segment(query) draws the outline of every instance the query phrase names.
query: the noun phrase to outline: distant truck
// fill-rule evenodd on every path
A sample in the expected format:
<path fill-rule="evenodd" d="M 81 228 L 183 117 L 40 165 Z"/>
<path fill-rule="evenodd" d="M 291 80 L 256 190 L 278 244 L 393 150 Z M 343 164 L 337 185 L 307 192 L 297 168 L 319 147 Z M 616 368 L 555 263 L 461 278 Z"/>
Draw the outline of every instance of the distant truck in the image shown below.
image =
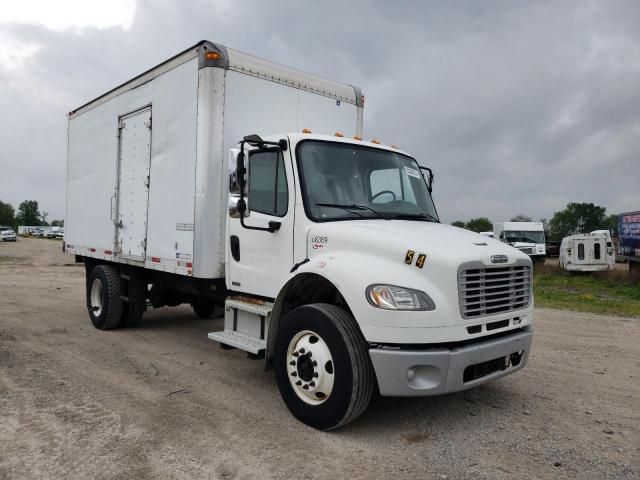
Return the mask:
<path fill-rule="evenodd" d="M 560 247 L 559 263 L 561 268 L 568 271 L 577 272 L 587 272 L 600 271 L 614 268 L 615 262 L 615 253 L 609 230 L 598 230 L 590 233 L 573 235 L 563 238 Z"/>
<path fill-rule="evenodd" d="M 620 213 L 618 224 L 619 260 L 625 261 L 629 262 L 629 270 L 640 273 L 640 211 Z"/>
<path fill-rule="evenodd" d="M 546 254 L 544 226 L 541 222 L 501 222 L 494 224 L 494 238 L 510 245 L 530 256 L 534 262 L 543 262 Z"/>
<path fill-rule="evenodd" d="M 69 113 L 68 122 L 67 193 L 64 247 L 86 267 L 86 304 L 91 323 L 102 331 L 135 324 L 147 308 L 190 304 L 198 317 L 209 318 L 217 305 L 224 308 L 224 327 L 207 335 L 225 348 L 240 349 L 274 369 L 282 398 L 294 416 L 314 428 L 329 430 L 348 423 L 364 412 L 375 390 L 384 396 L 425 396 L 465 390 L 520 370 L 526 365 L 533 335 L 532 262 L 519 251 L 470 231 L 441 224 L 431 196 L 432 172 L 403 150 L 361 139 L 364 98 L 356 87 L 323 79 L 216 44 L 204 41 Z"/>

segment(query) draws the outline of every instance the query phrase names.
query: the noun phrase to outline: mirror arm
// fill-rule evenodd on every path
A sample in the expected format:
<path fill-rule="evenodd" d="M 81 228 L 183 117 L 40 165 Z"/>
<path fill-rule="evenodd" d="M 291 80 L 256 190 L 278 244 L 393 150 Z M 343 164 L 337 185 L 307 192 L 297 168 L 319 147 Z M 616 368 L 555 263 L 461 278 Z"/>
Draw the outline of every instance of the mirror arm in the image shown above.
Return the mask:
<path fill-rule="evenodd" d="M 427 186 L 429 193 L 432 193 L 432 185 L 434 181 L 434 177 L 432 169 L 428 167 L 419 166 L 419 168 L 423 171 L 427 171 L 428 173 L 428 182 L 425 178 L 425 182 Z M 423 178 L 424 180 L 424 176 L 423 174 Z"/>

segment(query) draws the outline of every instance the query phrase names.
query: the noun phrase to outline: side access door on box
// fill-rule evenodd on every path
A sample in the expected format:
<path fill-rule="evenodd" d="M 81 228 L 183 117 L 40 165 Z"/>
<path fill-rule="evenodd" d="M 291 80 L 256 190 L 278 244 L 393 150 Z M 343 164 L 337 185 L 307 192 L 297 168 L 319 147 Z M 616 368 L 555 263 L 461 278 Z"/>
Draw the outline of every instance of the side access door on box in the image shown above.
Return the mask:
<path fill-rule="evenodd" d="M 151 106 L 134 111 L 119 118 L 118 182 L 117 193 L 116 242 L 115 250 L 119 256 L 131 260 L 144 261 L 146 257 L 147 231 L 147 217 L 150 179 L 151 139 Z"/>

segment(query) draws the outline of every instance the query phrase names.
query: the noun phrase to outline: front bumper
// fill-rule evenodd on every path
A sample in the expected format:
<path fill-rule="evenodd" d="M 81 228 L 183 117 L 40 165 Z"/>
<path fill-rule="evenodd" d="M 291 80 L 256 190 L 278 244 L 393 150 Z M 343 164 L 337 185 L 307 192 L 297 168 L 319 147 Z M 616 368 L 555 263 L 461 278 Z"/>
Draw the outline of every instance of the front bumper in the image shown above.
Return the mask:
<path fill-rule="evenodd" d="M 531 329 L 524 329 L 507 335 L 455 348 L 436 348 L 425 350 L 405 350 L 386 347 L 369 349 L 369 353 L 376 375 L 381 396 L 428 396 L 465 390 L 517 371 L 526 365 L 532 341 L 533 333 Z"/>

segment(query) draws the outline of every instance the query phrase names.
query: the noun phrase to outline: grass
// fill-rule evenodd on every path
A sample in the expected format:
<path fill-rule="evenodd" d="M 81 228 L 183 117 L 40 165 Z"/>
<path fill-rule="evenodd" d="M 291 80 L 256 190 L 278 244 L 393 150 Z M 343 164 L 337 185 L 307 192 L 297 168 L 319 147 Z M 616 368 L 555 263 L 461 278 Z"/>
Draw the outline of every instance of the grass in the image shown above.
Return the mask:
<path fill-rule="evenodd" d="M 616 270 L 583 274 L 570 274 L 556 266 L 548 265 L 537 265 L 534 272 L 534 291 L 536 306 L 543 307 L 566 309 L 585 312 L 608 314 L 627 317 L 640 317 L 640 278 L 631 276 L 628 271 L 622 271 Z"/>

